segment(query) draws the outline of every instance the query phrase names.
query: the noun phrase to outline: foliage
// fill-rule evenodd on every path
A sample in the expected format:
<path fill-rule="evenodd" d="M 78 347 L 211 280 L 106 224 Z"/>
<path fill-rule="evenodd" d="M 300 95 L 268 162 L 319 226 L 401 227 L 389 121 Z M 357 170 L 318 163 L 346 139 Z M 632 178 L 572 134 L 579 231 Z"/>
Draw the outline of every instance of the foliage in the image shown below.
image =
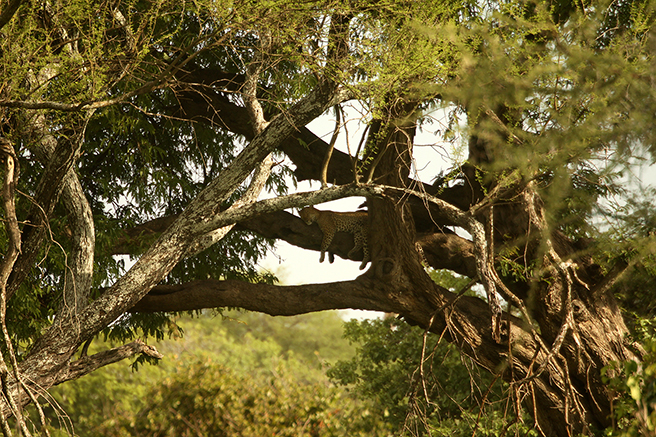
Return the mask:
<path fill-rule="evenodd" d="M 508 386 L 496 376 L 477 368 L 471 360 L 460 354 L 455 346 L 444 341 L 442 336 L 432 335 L 395 317 L 379 319 L 346 322 L 345 337 L 357 347 L 356 356 L 349 360 L 342 360 L 328 369 L 328 376 L 340 384 L 352 388 L 354 394 L 362 399 L 372 400 L 375 411 L 394 429 L 403 430 L 402 435 L 468 436 L 475 435 L 495 436 L 511 429 L 522 435 L 536 435 L 522 424 L 523 418 L 509 417 L 507 406 Z M 457 276 L 446 270 L 433 270 L 430 274 L 434 281 L 454 292 L 465 292 L 470 295 L 476 293 L 465 288 L 470 282 L 469 278 Z"/>
<path fill-rule="evenodd" d="M 654 189 L 645 188 L 639 193 L 628 198 L 624 204 L 616 206 L 611 215 L 612 219 L 603 224 L 608 227 L 607 231 L 595 241 L 595 248 L 606 258 L 609 265 L 619 261 L 631 265 L 629 271 L 618 280 L 614 288 L 614 294 L 621 301 L 623 309 L 628 316 L 628 322 L 637 324 L 633 330 L 641 333 L 637 338 L 644 339 L 641 325 L 645 319 L 650 321 L 656 314 L 656 308 L 654 304 L 653 291 L 656 284 L 656 235 L 654 231 L 656 224 L 656 208 L 653 201 Z"/>
<path fill-rule="evenodd" d="M 594 390 L 573 385 L 572 380 L 599 383 L 599 362 L 633 354 L 620 338 L 626 331 L 606 286 L 617 280 L 614 290 L 637 330 L 654 311 L 654 191 L 633 196 L 629 175 L 634 167 L 656 157 L 655 12 L 653 1 L 547 2 L 489 1 L 302 1 L 196 0 L 192 2 L 125 0 L 18 1 L 16 14 L 0 27 L 0 135 L 11 140 L 20 165 L 16 211 L 24 239 L 19 266 L 2 273 L 2 312 L 3 352 L 13 370 L 30 359 L 42 361 L 26 371 L 30 383 L 49 385 L 63 374 L 84 342 L 102 333 L 108 342 L 179 334 L 178 312 L 129 313 L 131 306 L 157 283 L 164 288 L 209 279 L 271 284 L 276 279 L 256 267 L 273 242 L 254 232 L 236 229 L 205 251 L 189 257 L 188 247 L 209 232 L 205 225 L 243 197 L 255 166 L 240 169 L 223 196 L 170 240 L 163 229 L 128 238 L 139 225 L 182 216 L 207 188 L 218 182 L 263 133 L 248 121 L 248 98 L 257 99 L 267 120 L 296 120 L 295 106 L 319 89 L 340 87 L 361 113 L 358 122 L 370 130 L 353 157 L 352 168 L 364 173 L 389 164 L 385 174 L 403 174 L 401 155 L 386 159 L 404 134 L 411 146 L 416 129 L 428 126 L 433 112 L 449 112 L 442 138 L 459 138 L 470 153 L 467 162 L 451 162 L 434 188 L 403 180 L 404 187 L 421 187 L 427 199 L 437 193 L 481 223 L 490 212 L 489 263 L 478 263 L 470 277 L 498 279 L 521 321 L 515 327 L 536 345 L 529 368 L 550 345 L 559 356 L 540 368 L 542 383 L 563 369 L 560 399 L 566 405 L 580 394 L 588 405 L 598 405 Z M 333 366 L 331 376 L 371 403 L 372 415 L 356 421 L 357 406 L 339 410 L 347 396 L 317 376 L 324 362 L 341 356 L 335 329 L 315 336 L 320 317 L 278 324 L 266 318 L 249 318 L 249 325 L 234 325 L 204 342 L 198 358 L 175 361 L 176 374 L 163 385 L 130 389 L 118 382 L 133 378 L 115 370 L 82 380 L 60 398 L 80 426 L 124 433 L 214 433 L 249 421 L 248 433 L 267 435 L 277 426 L 290 433 L 362 433 L 368 423 L 382 433 L 395 426 L 413 433 L 499 434 L 512 419 L 501 401 L 509 390 L 492 376 L 480 372 L 445 339 L 466 344 L 470 339 L 428 334 L 393 319 L 348 324 L 347 337 L 360 345 L 356 357 Z M 643 366 L 630 362 L 608 367 L 604 378 L 617 393 L 617 432 L 652 431 L 652 346 Z M 404 309 L 415 296 L 429 314 L 438 291 L 388 292 L 391 285 L 414 283 L 408 279 L 378 282 L 365 306 Z M 81 215 L 72 211 L 62 187 L 66 172 L 81 188 L 76 200 L 89 200 L 89 268 L 79 266 Z M 283 140 L 274 134 L 277 164 L 266 182 L 269 193 L 287 193 L 294 167 L 283 153 Z M 572 319 L 592 314 L 614 350 L 601 350 L 594 337 L 581 344 Z M 431 276 L 451 292 L 486 297 L 463 288 L 471 279 L 437 271 Z M 501 373 L 508 357 L 486 337 L 490 352 L 488 368 Z M 360 281 L 403 271 L 391 257 Z M 348 49 L 328 37 L 342 18 L 348 21 Z M 135 280 L 125 270 L 139 258 L 155 266 Z M 9 211 L 0 222 L 0 248 L 11 248 Z M 455 226 L 452 219 L 429 213 L 436 235 Z M 151 258 L 142 256 L 161 241 L 177 243 Z M 258 69 L 254 96 L 244 92 L 251 73 Z M 335 102 L 327 100 L 306 112 L 314 117 Z M 585 413 L 604 423 L 609 415 L 593 408 Z M 587 365 L 564 370 L 561 364 L 588 359 Z M 114 421 L 95 422 L 98 407 Z M 86 311 L 107 298 L 117 304 Z M 10 391 L 6 373 L 2 389 L 6 398 Z M 108 394 L 88 394 L 95 385 Z M 518 418 L 515 432 L 527 432 Z M 448 233 L 450 244 L 463 233 Z M 482 274 L 489 267 L 502 277 Z M 119 298 L 122 286 L 133 294 Z M 308 385 L 295 387 L 292 376 Z M 612 324 L 599 319 L 617 315 Z M 466 262 L 449 264 L 467 270 Z M 267 415 L 274 407 L 285 414 Z M 459 249 L 472 241 L 462 237 Z"/>
<path fill-rule="evenodd" d="M 354 353 L 352 349 L 343 338 L 342 320 L 333 312 L 323 312 L 291 317 L 273 317 L 259 313 L 240 313 L 228 312 L 223 314 L 230 319 L 236 317 L 233 323 L 226 323 L 226 330 L 234 338 L 252 337 L 254 341 L 266 341 L 270 339 L 275 339 L 283 356 L 294 356 L 318 368 L 325 364 L 349 357 Z"/>
<path fill-rule="evenodd" d="M 442 341 L 435 335 L 425 336 L 422 330 L 392 317 L 382 319 L 347 322 L 344 335 L 354 344 L 358 345 L 356 357 L 347 361 L 340 361 L 329 369 L 328 375 L 338 383 L 350 387 L 359 398 L 373 400 L 373 410 L 395 429 L 403 429 L 403 435 L 453 435 L 457 436 L 486 435 L 499 435 L 514 419 L 506 416 L 505 391 L 508 387 L 501 384 L 497 378 L 476 368 L 471 361 L 460 355 L 455 347 Z M 514 429 L 524 435 L 532 435 L 525 426 L 513 425 Z"/>
<path fill-rule="evenodd" d="M 613 7 L 579 10 L 576 5 L 561 1 L 555 6 L 498 2 L 490 10 L 474 2 L 337 2 L 331 6 L 358 16 L 352 35 L 350 64 L 342 68 L 354 76 L 341 78 L 360 99 L 367 117 L 377 118 L 395 96 L 417 100 L 420 109 L 471 107 L 465 136 L 498 135 L 488 124 L 476 124 L 484 108 L 501 109 L 511 132 L 521 142 L 503 150 L 494 165 L 519 168 L 529 178 L 538 175 L 546 201 L 552 205 L 554 220 L 566 234 L 577 238 L 597 236 L 587 221 L 599 211 L 596 200 L 618 193 L 617 182 L 627 158 L 636 147 L 649 147 L 650 141 L 634 142 L 639 135 L 650 136 L 649 109 L 637 111 L 625 104 L 651 94 L 638 79 L 648 71 L 651 60 L 637 55 L 651 43 L 647 31 L 654 17 L 649 2 L 621 2 Z M 258 40 L 251 26 L 268 29 L 274 41 L 261 97 L 268 115 L 288 109 L 291 102 L 311 89 L 322 66 L 318 53 L 308 52 L 308 42 L 325 36 L 316 5 L 304 2 L 144 2 L 130 0 L 121 5 L 131 13 L 132 47 L 121 34 L 119 16 L 112 16 L 104 2 L 66 2 L 53 12 L 62 28 L 69 30 L 79 56 L 61 57 L 62 50 L 71 50 L 56 32 L 46 30 L 37 17 L 23 10 L 3 31 L 13 37 L 3 39 L 2 92 L 71 104 L 124 95 L 166 79 L 172 65 L 182 62 L 227 74 L 240 74 L 253 58 Z M 154 89 L 126 98 L 125 103 L 96 110 L 85 130 L 84 153 L 79 157 L 79 176 L 96 219 L 97 263 L 94 279 L 95 295 L 123 274 L 125 260 L 113 257 L 112 246 L 124 229 L 165 214 L 177 214 L 230 163 L 244 145 L 244 137 L 211 124 L 191 122 L 166 113 L 179 102 L 179 90 L 153 85 Z M 60 302 L 53 293 L 61 284 L 66 261 L 60 248 L 69 249 L 63 235 L 69 227 L 64 219 L 51 221 L 55 241 L 43 250 L 44 259 L 9 305 L 8 322 L 16 340 L 28 345 L 40 333 Z M 255 281 L 272 281 L 259 275 L 254 266 L 272 243 L 254 234 L 235 232 L 208 250 L 181 262 L 165 279 L 172 284 L 210 276 Z M 2 114 L 22 159 L 21 191 L 32 196 L 46 162 L 30 159 L 36 136 L 20 129 L 21 110 L 9 108 Z M 54 110 L 47 113 L 52 126 L 80 125 L 79 115 Z M 270 181 L 271 191 L 285 192 L 288 165 L 278 166 Z M 133 329 L 124 331 L 125 338 L 141 330 L 161 329 L 163 325 L 132 317 Z M 57 67 L 47 85 L 35 86 L 35 71 L 45 71 L 50 64 Z M 558 25 L 570 20 L 560 44 L 549 44 Z M 612 146 L 619 150 L 601 169 L 593 164 Z M 153 241 L 143 238 L 129 252 L 136 257 Z M 19 209 L 24 213 L 32 204 L 20 197 Z M 614 91 L 619 87 L 629 90 L 622 97 Z M 52 135 L 71 136 L 63 128 Z M 586 44 L 592 35 L 598 44 Z M 497 171 L 488 165 L 482 173 Z M 243 192 L 237 190 L 228 205 Z M 100 20 L 93 11 L 104 11 Z M 65 217 L 61 207 L 55 215 Z"/>
<path fill-rule="evenodd" d="M 385 428 L 364 402 L 357 402 L 344 390 L 330 384 L 322 370 L 328 359 L 321 350 L 331 354 L 331 360 L 348 358 L 352 354 L 345 340 L 334 335 L 341 330 L 341 320 L 336 313 L 314 314 L 290 318 L 278 318 L 252 313 L 225 312 L 224 316 L 181 319 L 177 322 L 185 337 L 160 342 L 157 348 L 166 355 L 160 366 L 145 366 L 134 372 L 125 364 L 114 364 L 83 378 L 52 390 L 54 398 L 68 416 L 59 418 L 54 409 L 49 412 L 52 425 L 72 425 L 77 435 L 137 436 L 142 435 L 248 435 L 386 435 Z M 305 337 L 310 325 L 314 342 L 310 343 Z"/>
<path fill-rule="evenodd" d="M 604 369 L 603 373 L 606 382 L 615 395 L 613 412 L 616 425 L 604 431 L 606 436 L 633 437 L 652 435 L 656 432 L 656 343 L 653 338 L 653 326 L 651 326 L 652 335 L 645 345 L 647 352 L 641 364 L 632 360 L 621 363 L 617 363 Z"/>
<path fill-rule="evenodd" d="M 190 435 L 271 435 L 294 436 L 347 435 L 376 435 L 380 433 L 379 427 L 373 427 L 377 422 L 366 416 L 366 411 L 354 410 L 343 394 L 325 384 L 317 383 L 299 386 L 296 372 L 299 365 L 289 366 L 282 364 L 272 369 L 274 375 L 266 379 L 250 377 L 237 377 L 235 372 L 210 363 L 186 366 L 176 375 L 148 394 L 149 403 L 139 413 L 134 427 L 124 425 L 125 435 L 183 436 Z"/>

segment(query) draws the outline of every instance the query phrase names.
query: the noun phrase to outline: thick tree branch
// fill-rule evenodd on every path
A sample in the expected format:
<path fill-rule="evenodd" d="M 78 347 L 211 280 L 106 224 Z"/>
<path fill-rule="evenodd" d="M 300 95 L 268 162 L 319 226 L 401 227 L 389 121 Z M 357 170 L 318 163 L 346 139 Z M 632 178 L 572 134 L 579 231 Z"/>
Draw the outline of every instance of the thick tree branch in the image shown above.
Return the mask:
<path fill-rule="evenodd" d="M 248 122 L 249 118 L 247 109 L 232 102 L 224 95 L 223 91 L 234 92 L 242 86 L 245 79 L 244 75 L 237 75 L 214 71 L 207 71 L 197 66 L 180 78 L 184 81 L 188 81 L 189 85 L 179 93 L 180 111 L 172 114 L 177 117 L 189 118 L 211 124 L 215 124 L 227 130 L 245 136 L 248 140 L 255 136 L 252 124 Z M 295 175 L 298 180 L 315 180 L 320 181 L 324 160 L 330 148 L 329 144 L 305 127 L 301 127 L 297 132 L 280 143 L 279 149 L 285 153 L 296 166 Z M 464 210 L 469 207 L 471 200 L 471 190 L 464 184 L 443 187 L 439 184 L 435 186 L 410 180 L 404 186 L 421 186 L 421 190 L 436 196 Z M 338 150 L 333 150 L 327 170 L 326 180 L 342 185 L 353 182 L 352 160 L 349 155 Z M 437 225 L 448 225 L 453 224 L 440 222 L 426 210 L 425 206 L 418 202 L 411 203 L 419 231 L 425 231 Z"/>
<path fill-rule="evenodd" d="M 91 289 L 95 255 L 95 228 L 92 211 L 76 173 L 71 169 L 65 178 L 62 195 L 62 202 L 67 211 L 69 224 L 72 230 L 72 247 L 67 260 L 65 276 L 64 299 L 62 304 L 60 317 L 72 316 L 77 310 L 84 307 L 88 302 L 88 295 Z"/>
<path fill-rule="evenodd" d="M 233 208 L 228 219 L 222 214 L 215 219 L 224 219 L 223 224 L 236 220 L 239 228 L 255 232 L 267 238 L 283 240 L 293 245 L 310 250 L 319 250 L 323 235 L 317 226 L 308 226 L 297 217 L 281 209 L 297 207 L 320 203 L 351 195 L 381 195 L 383 187 L 372 188 L 364 186 L 349 185 L 345 187 L 333 187 L 325 190 L 295 194 L 265 201 L 251 205 L 246 209 Z M 428 264 L 437 269 L 448 269 L 471 278 L 476 276 L 473 247 L 470 241 L 451 233 L 433 232 L 417 235 L 417 241 L 422 245 Z M 168 228 L 177 216 L 171 216 L 153 220 L 126 231 L 126 236 L 119 239 L 112 253 L 117 254 L 126 254 L 135 253 L 132 247 L 143 247 L 143 242 L 154 238 Z M 331 252 L 345 259 L 349 259 L 347 255 L 353 245 L 353 235 L 341 232 L 336 234 L 330 248 Z"/>
<path fill-rule="evenodd" d="M 345 309 L 350 308 L 366 310 L 392 312 L 399 308 L 378 298 L 356 281 L 348 281 L 325 284 L 313 284 L 294 286 L 281 286 L 265 284 L 256 284 L 233 280 L 222 281 L 210 279 L 192 282 L 175 286 L 156 286 L 134 306 L 129 310 L 136 312 L 179 311 L 207 308 L 230 307 L 238 307 L 277 316 L 287 316 L 331 309 Z"/>
<path fill-rule="evenodd" d="M 254 232 L 266 238 L 285 241 L 290 244 L 308 250 L 319 251 L 323 235 L 317 225 L 309 226 L 296 216 L 286 211 L 273 211 L 242 220 L 236 224 L 238 229 Z M 422 247 L 426 260 L 430 266 L 436 269 L 447 269 L 469 277 L 476 277 L 475 264 L 472 242 L 452 233 L 435 232 L 418 234 L 417 241 Z M 168 227 L 175 219 L 177 215 L 152 220 L 126 231 L 124 237 L 120 238 L 112 249 L 112 254 L 136 254 L 139 247 L 143 247 L 148 241 L 152 241 Z M 344 259 L 349 259 L 348 254 L 354 244 L 353 235 L 349 233 L 337 232 L 329 248 L 330 252 Z M 359 253 L 352 260 L 360 260 Z"/>
<path fill-rule="evenodd" d="M 476 278 L 476 262 L 473 245 L 471 241 L 463 238 L 451 233 L 437 233 L 421 234 L 417 235 L 417 239 L 423 250 L 426 261 L 430 266 L 436 269 L 447 269 L 459 274 L 472 278 Z"/>
<path fill-rule="evenodd" d="M 84 131 L 94 111 L 90 111 L 72 117 L 68 129 L 62 132 L 59 139 L 55 139 L 45 113 L 33 111 L 24 113 L 26 136 L 29 140 L 30 150 L 44 166 L 45 170 L 41 176 L 25 222 L 22 238 L 23 251 L 17 260 L 8 282 L 8 299 L 12 296 L 27 276 L 32 267 L 44 240 L 51 215 L 65 186 L 68 193 L 76 197 L 81 194 L 81 189 L 74 194 L 77 178 L 73 173 L 73 167 L 79 156 L 84 138 Z M 79 288 L 80 296 L 85 296 L 88 290 L 86 286 L 90 284 L 93 261 L 93 246 L 90 250 L 75 259 L 80 261 L 83 271 L 78 277 L 83 280 Z M 30 89 L 41 90 L 57 73 L 57 68 L 45 67 L 29 77 Z M 87 210 L 86 223 L 87 228 L 92 218 L 89 210 Z M 91 259 L 81 259 L 89 254 L 91 254 Z M 67 298 L 71 297 L 71 293 L 67 293 Z M 75 237 L 82 237 L 79 232 Z M 75 282 L 68 285 L 75 287 Z"/>
<path fill-rule="evenodd" d="M 4 211 L 8 244 L 7 251 L 0 264 L 0 329 L 11 367 L 8 366 L 5 360 L 5 353 L 0 354 L 0 386 L 3 398 L 8 400 L 11 413 L 16 419 L 21 430 L 29 436 L 30 434 L 25 422 L 21 409 L 12 395 L 9 383 L 10 369 L 13 369 L 13 376 L 21 390 L 25 387 L 17 365 L 17 360 L 12 339 L 7 328 L 6 319 L 7 303 L 8 299 L 7 284 L 10 274 L 21 250 L 21 235 L 17 219 L 15 207 L 15 189 L 19 173 L 17 156 L 10 142 L 0 136 L 0 155 L 3 159 L 5 166 L 2 187 L 2 205 Z M 8 425 L 5 413 L 1 412 L 0 416 L 3 432 L 7 435 Z"/>
<path fill-rule="evenodd" d="M 5 161 L 4 177 L 2 188 L 2 199 L 5 216 L 5 224 L 7 235 L 8 245 L 7 250 L 0 265 L 0 288 L 2 292 L 3 305 L 0 308 L 1 313 L 0 315 L 4 320 L 6 298 L 5 293 L 9 276 L 13 268 L 14 264 L 20 253 L 21 249 L 21 235 L 17 219 L 15 207 L 15 189 L 19 171 L 17 166 L 18 162 L 14 149 L 10 142 L 4 138 L 0 137 L 0 157 Z"/>
<path fill-rule="evenodd" d="M 41 247 L 47 232 L 48 222 L 63 190 L 64 182 L 78 158 L 84 138 L 84 132 L 91 114 L 87 114 L 78 120 L 79 125 L 69 135 L 61 137 L 59 141 L 55 140 L 42 123 L 43 114 L 36 115 L 32 126 L 33 132 L 36 137 L 33 150 L 35 154 L 42 162 L 47 163 L 45 171 L 42 175 L 26 221 L 29 225 L 23 228 L 22 243 L 24 249 L 16 262 L 8 283 L 8 297 L 12 296 L 26 277 L 32 267 Z"/>
<path fill-rule="evenodd" d="M 79 317 L 56 321 L 41 337 L 21 363 L 21 371 L 47 389 L 56 379 L 56 375 L 64 369 L 78 346 L 101 330 L 130 308 L 159 283 L 187 253 L 192 242 L 197 238 L 220 227 L 235 223 L 235 219 L 221 221 L 215 219 L 228 197 L 276 147 L 298 129 L 320 115 L 329 107 L 338 103 L 347 96 L 331 78 L 320 80 L 314 89 L 290 108 L 288 112 L 274 117 L 264 130 L 252 140 L 248 146 L 190 203 L 182 214 L 121 278 L 101 296 L 78 313 Z M 228 218 L 232 212 L 226 210 L 225 214 Z"/>
<path fill-rule="evenodd" d="M 228 210 L 234 210 L 242 207 L 245 205 L 255 202 L 258 197 L 264 188 L 274 163 L 272 154 L 269 154 L 255 171 L 253 174 L 252 179 L 248 188 L 239 200 L 229 207 Z M 185 256 L 187 257 L 192 256 L 203 251 L 222 239 L 234 227 L 236 223 L 232 223 L 209 232 L 192 242 Z"/>
<path fill-rule="evenodd" d="M 346 197 L 359 196 L 383 196 L 386 189 L 391 188 L 377 185 L 360 185 L 353 184 L 342 186 L 334 186 L 321 190 L 306 192 L 301 192 L 269 199 L 265 199 L 257 202 L 246 205 L 240 208 L 230 209 L 217 214 L 215 217 L 198 226 L 197 230 L 201 232 L 208 232 L 214 229 L 242 221 L 257 215 L 281 210 L 291 208 L 322 203 Z"/>
<path fill-rule="evenodd" d="M 422 299 L 412 298 L 422 293 L 390 293 L 386 284 L 368 275 L 364 275 L 355 280 L 324 284 L 312 284 L 296 286 L 280 286 L 265 284 L 254 284 L 231 280 L 227 281 L 207 280 L 172 286 L 157 286 L 130 310 L 134 312 L 179 311 L 205 308 L 228 307 L 239 307 L 276 316 L 287 316 L 323 310 L 351 308 L 398 313 L 413 323 L 437 333 L 458 344 L 462 351 L 484 367 L 496 374 L 503 367 L 506 378 L 511 377 L 506 361 L 506 345 L 500 345 L 493 341 L 489 323 L 490 313 L 486 302 L 474 297 L 457 296 L 443 289 L 436 297 L 442 305 L 431 310 Z M 516 378 L 529 377 L 532 367 L 542 364 L 547 357 L 546 351 L 538 346 L 529 333 L 524 330 L 522 321 L 504 313 L 504 319 L 509 322 L 505 332 L 506 338 L 513 343 L 512 368 Z M 547 393 L 557 404 L 559 397 L 552 385 L 562 385 L 562 376 L 557 373 L 547 376 L 543 375 L 532 380 L 531 384 L 541 387 L 538 393 Z"/>
<path fill-rule="evenodd" d="M 0 29 L 6 25 L 11 19 L 17 10 L 23 0 L 11 0 L 7 6 L 3 10 L 0 14 Z"/>

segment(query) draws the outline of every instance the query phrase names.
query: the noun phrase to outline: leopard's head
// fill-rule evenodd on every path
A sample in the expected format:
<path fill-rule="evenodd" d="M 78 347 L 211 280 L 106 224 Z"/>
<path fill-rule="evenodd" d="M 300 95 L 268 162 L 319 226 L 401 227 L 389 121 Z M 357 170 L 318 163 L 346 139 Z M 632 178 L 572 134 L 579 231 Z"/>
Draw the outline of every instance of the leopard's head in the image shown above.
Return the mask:
<path fill-rule="evenodd" d="M 307 206 L 309 207 L 304 208 L 299 211 L 300 216 L 306 224 L 310 225 L 314 223 L 317 219 L 319 214 L 319 211 L 313 207 L 311 206 Z"/>

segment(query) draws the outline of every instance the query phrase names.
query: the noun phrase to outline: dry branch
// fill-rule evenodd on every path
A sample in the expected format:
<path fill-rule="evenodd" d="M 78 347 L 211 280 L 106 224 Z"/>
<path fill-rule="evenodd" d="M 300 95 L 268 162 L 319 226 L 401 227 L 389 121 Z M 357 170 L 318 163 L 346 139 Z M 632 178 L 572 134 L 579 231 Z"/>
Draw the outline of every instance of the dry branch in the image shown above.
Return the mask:
<path fill-rule="evenodd" d="M 139 339 L 128 344 L 108 350 L 103 351 L 90 356 L 85 356 L 71 363 L 68 367 L 66 372 L 59 375 L 59 380 L 55 381 L 54 385 L 71 380 L 79 378 L 100 368 L 139 354 L 144 354 L 154 358 L 160 359 L 164 357 L 154 347 L 146 344 Z"/>

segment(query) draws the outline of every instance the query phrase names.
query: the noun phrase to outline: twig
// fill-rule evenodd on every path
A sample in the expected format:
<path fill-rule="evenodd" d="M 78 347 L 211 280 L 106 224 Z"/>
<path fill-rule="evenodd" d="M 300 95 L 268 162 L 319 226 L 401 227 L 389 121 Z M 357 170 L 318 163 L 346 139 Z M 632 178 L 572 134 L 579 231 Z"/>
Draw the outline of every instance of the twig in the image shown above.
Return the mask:
<path fill-rule="evenodd" d="M 339 105 L 335 105 L 335 115 L 336 117 L 335 126 L 322 166 L 320 179 L 322 188 L 326 188 L 328 186 L 327 181 L 327 174 L 328 168 L 335 144 L 339 134 L 341 121 L 340 118 L 340 109 Z"/>
<path fill-rule="evenodd" d="M 2 189 L 2 201 L 6 217 L 7 231 L 9 243 L 7 251 L 0 265 L 0 327 L 8 354 L 11 361 L 16 382 L 17 398 L 20 398 L 20 391 L 23 386 L 18 369 L 16 357 L 11 338 L 7 329 L 6 322 L 7 296 L 7 281 L 21 249 L 21 240 L 15 208 L 15 186 L 19 171 L 15 152 L 10 142 L 4 138 L 0 138 L 0 155 L 5 159 L 5 171 Z M 1 353 L 0 355 L 0 380 L 3 393 L 22 433 L 27 436 L 31 435 L 23 417 L 19 404 L 10 392 L 8 377 L 9 369 Z M 6 419 L 3 414 L 3 433 L 9 427 L 5 425 Z"/>

